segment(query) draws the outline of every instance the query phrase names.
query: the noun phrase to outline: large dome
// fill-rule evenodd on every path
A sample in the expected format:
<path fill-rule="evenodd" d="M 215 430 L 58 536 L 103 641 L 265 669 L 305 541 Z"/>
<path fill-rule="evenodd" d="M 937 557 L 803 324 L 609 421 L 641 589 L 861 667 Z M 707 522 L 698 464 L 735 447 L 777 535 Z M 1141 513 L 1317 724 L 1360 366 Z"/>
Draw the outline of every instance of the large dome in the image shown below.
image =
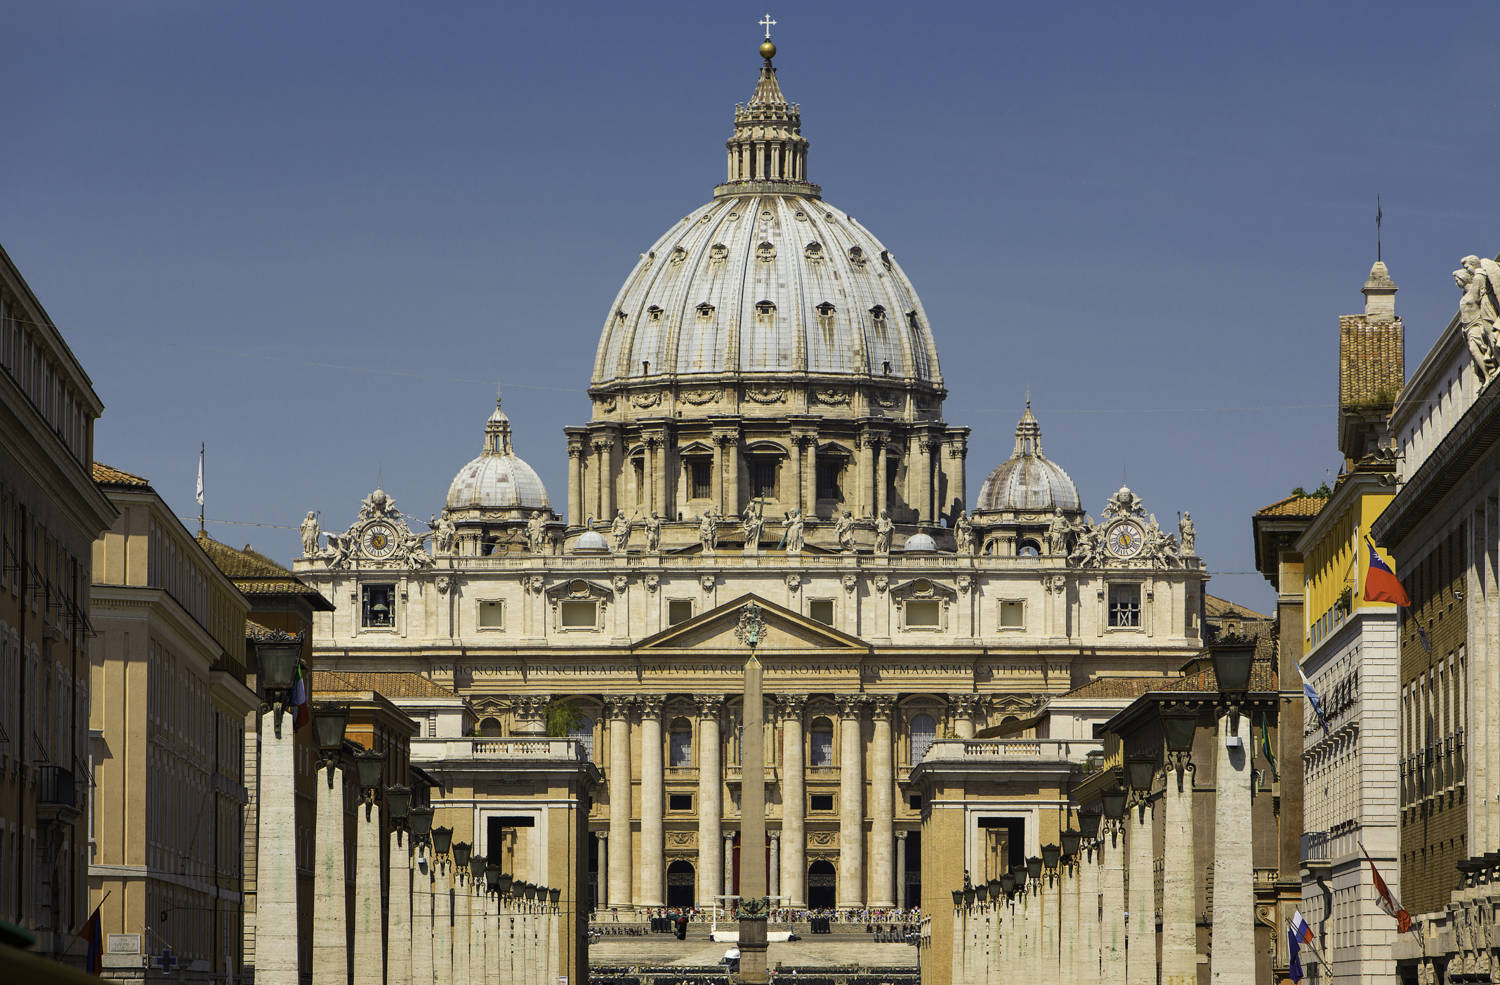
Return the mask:
<path fill-rule="evenodd" d="M 486 423 L 486 438 L 481 454 L 460 469 L 450 485 L 445 504 L 448 511 L 495 511 L 550 510 L 548 495 L 540 478 L 530 465 L 515 454 L 511 445 L 510 422 L 497 401 L 496 408 Z"/>
<path fill-rule="evenodd" d="M 1076 486 L 1064 469 L 1047 458 L 1042 451 L 1040 426 L 1030 407 L 1028 398 L 1026 409 L 1016 429 L 1016 444 L 1012 457 L 995 468 L 986 479 L 976 500 L 975 513 L 1024 512 L 1042 512 L 1060 508 L 1068 513 L 1081 510 L 1081 502 Z"/>
<path fill-rule="evenodd" d="M 613 382 L 648 382 L 655 376 L 766 374 L 878 378 L 941 385 L 937 348 L 917 292 L 883 244 L 847 214 L 812 195 L 768 194 L 716 198 L 679 221 L 644 254 L 618 294 L 600 338 L 593 377 L 595 387 Z"/>

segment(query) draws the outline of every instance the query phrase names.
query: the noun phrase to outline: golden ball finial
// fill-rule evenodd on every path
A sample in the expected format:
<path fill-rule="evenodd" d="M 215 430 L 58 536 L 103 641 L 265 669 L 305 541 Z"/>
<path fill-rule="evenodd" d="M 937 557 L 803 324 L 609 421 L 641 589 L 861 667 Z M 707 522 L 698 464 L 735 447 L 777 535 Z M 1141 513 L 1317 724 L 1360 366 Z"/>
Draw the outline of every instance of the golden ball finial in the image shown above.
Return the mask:
<path fill-rule="evenodd" d="M 774 58 L 777 52 L 777 48 L 773 42 L 767 39 L 760 45 L 759 50 L 760 55 L 768 62 Z"/>

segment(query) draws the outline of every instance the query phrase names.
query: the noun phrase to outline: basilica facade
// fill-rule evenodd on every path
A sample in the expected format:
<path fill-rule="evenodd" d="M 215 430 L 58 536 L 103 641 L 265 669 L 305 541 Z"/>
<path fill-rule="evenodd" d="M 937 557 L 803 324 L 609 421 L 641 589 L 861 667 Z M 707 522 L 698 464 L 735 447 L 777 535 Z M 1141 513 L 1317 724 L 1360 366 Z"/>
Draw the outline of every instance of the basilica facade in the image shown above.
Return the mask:
<path fill-rule="evenodd" d="M 1203 648 L 1204 570 L 1188 515 L 1167 532 L 1129 488 L 1096 495 L 1097 521 L 1066 471 L 1044 454 L 1041 424 L 1025 404 L 1012 452 L 967 499 L 967 429 L 947 424 L 936 336 L 915 290 L 889 249 L 810 184 L 799 107 L 783 98 L 768 40 L 752 98 L 735 109 L 724 183 L 648 248 L 607 310 L 590 374 L 591 420 L 563 430 L 569 466 L 566 512 L 559 512 L 535 471 L 516 454 L 510 421 L 498 404 L 484 425 L 479 455 L 456 473 L 442 511 L 420 522 L 379 489 L 358 505 L 347 528 L 325 535 L 309 513 L 296 573 L 335 604 L 315 624 L 315 664 L 324 671 L 419 673 L 454 696 L 407 709 L 423 728 L 412 754 L 483 759 L 486 741 L 566 730 L 603 774 L 587 816 L 585 863 L 596 907 L 709 906 L 738 887 L 742 667 L 749 650 L 736 632 L 742 609 L 756 604 L 766 627 L 756 651 L 765 668 L 768 836 L 771 894 L 790 907 L 886 908 L 918 904 L 925 858 L 962 850 L 966 869 L 1035 854 L 1066 801 L 1066 777 L 1094 746 L 1094 732 L 1139 690 L 1086 687 L 1101 678 L 1168 678 Z M 1058 766 L 977 771 L 965 845 L 922 845 L 919 826 L 932 805 L 911 774 L 937 740 L 1008 735 L 1004 755 Z M 433 794 L 434 806 L 461 820 L 479 852 L 530 837 L 525 805 L 487 797 L 481 768 L 466 785 Z M 528 851 L 534 882 L 561 886 L 543 851 Z"/>

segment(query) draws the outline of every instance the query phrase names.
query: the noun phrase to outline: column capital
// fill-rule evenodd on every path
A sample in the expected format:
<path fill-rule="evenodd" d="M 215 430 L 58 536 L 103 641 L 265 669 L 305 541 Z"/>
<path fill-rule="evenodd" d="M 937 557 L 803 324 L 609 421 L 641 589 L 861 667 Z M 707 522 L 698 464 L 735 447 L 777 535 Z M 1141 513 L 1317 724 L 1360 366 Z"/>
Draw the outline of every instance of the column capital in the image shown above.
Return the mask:
<path fill-rule="evenodd" d="M 634 698 L 637 711 L 642 718 L 660 718 L 664 709 L 665 697 L 657 695 L 646 695 Z"/>
<path fill-rule="evenodd" d="M 613 720 L 624 719 L 628 717 L 635 703 L 635 699 L 628 696 L 604 696 L 605 718 Z"/>
<path fill-rule="evenodd" d="M 787 721 L 801 721 L 804 712 L 806 701 L 806 694 L 778 694 L 771 696 L 775 702 L 775 710 L 778 720 Z"/>
<path fill-rule="evenodd" d="M 895 696 L 887 695 L 877 695 L 869 698 L 868 703 L 871 710 L 872 717 L 877 720 L 889 720 L 893 712 L 895 704 Z"/>
<path fill-rule="evenodd" d="M 717 720 L 723 710 L 724 700 L 723 695 L 696 695 L 695 700 L 700 717 L 713 719 Z"/>
<path fill-rule="evenodd" d="M 861 716 L 861 712 L 868 699 L 862 694 L 835 694 L 833 697 L 838 707 L 840 716 L 846 719 L 852 718 L 857 719 Z"/>
<path fill-rule="evenodd" d="M 598 841 L 608 841 L 608 830 L 600 830 L 598 831 L 592 832 Z"/>
<path fill-rule="evenodd" d="M 897 840 L 902 842 L 906 841 L 909 831 L 905 829 L 899 829 L 894 832 L 894 834 Z"/>
<path fill-rule="evenodd" d="M 949 706 L 952 714 L 961 717 L 972 717 L 979 712 L 982 699 L 977 695 L 970 693 L 949 695 Z"/>

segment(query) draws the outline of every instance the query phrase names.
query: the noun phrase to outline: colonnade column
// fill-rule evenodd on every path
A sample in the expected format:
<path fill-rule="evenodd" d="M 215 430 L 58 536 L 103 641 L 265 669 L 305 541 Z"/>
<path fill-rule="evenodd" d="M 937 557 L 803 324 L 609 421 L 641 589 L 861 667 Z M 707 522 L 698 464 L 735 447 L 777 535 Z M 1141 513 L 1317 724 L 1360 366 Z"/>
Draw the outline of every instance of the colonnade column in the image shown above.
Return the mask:
<path fill-rule="evenodd" d="M 312 979 L 314 983 L 344 983 L 348 976 L 348 945 L 345 894 L 346 880 L 344 827 L 344 770 L 334 761 L 325 760 L 316 772 L 315 866 L 313 880 L 313 944 Z M 276 864 L 286 865 L 285 859 Z"/>
<path fill-rule="evenodd" d="M 411 959 L 411 981 L 416 985 L 426 985 L 434 980 L 433 872 L 433 859 L 430 842 L 416 847 L 417 854 L 412 873 L 413 887 L 412 906 Z"/>
<path fill-rule="evenodd" d="M 632 906 L 631 885 L 631 835 L 632 793 L 629 716 L 631 699 L 611 696 L 605 700 L 605 711 L 609 727 L 610 748 L 608 781 L 609 801 L 609 830 L 612 853 L 608 873 L 608 904 L 613 907 L 628 908 Z"/>
<path fill-rule="evenodd" d="M 767 867 L 768 895 L 773 898 L 780 897 L 780 834 L 776 832 L 769 832 L 768 836 L 769 846 L 769 858 Z M 777 900 L 775 905 L 780 906 L 782 901 Z"/>
<path fill-rule="evenodd" d="M 595 895 L 593 908 L 597 911 L 605 909 L 608 904 L 608 880 L 610 869 L 608 831 L 598 831 L 594 832 L 597 844 L 597 862 Z"/>
<path fill-rule="evenodd" d="M 580 440 L 570 435 L 567 442 L 568 464 L 568 512 L 567 522 L 572 525 L 581 525 L 584 520 L 582 462 L 583 448 Z"/>
<path fill-rule="evenodd" d="M 896 904 L 899 909 L 908 909 L 906 869 L 906 851 L 908 831 L 904 830 L 895 831 L 896 871 Z"/>
<path fill-rule="evenodd" d="M 472 877 L 467 865 L 460 866 L 455 862 L 453 873 L 452 916 L 452 982 L 468 983 L 471 972 L 471 951 L 472 931 L 471 908 L 472 891 L 469 881 Z"/>
<path fill-rule="evenodd" d="M 1196 985 L 1198 956 L 1196 919 L 1197 911 L 1195 895 L 1196 871 L 1192 809 L 1192 773 L 1189 768 L 1180 774 L 1169 768 L 1166 772 L 1163 797 L 1164 823 L 1161 952 L 1161 985 Z M 1241 823 L 1250 826 L 1247 814 L 1241 816 Z M 1221 899 L 1223 890 L 1216 887 L 1215 899 Z"/>
<path fill-rule="evenodd" d="M 793 908 L 806 907 L 805 879 L 806 875 L 805 850 L 805 771 L 803 718 L 805 695 L 781 695 L 777 701 L 782 723 L 782 842 L 780 890 L 788 897 L 788 905 Z"/>
<path fill-rule="evenodd" d="M 723 895 L 730 896 L 734 894 L 734 834 L 726 833 L 722 835 L 723 861 Z"/>
<path fill-rule="evenodd" d="M 722 695 L 699 695 L 697 701 L 700 723 L 698 747 L 699 779 L 699 815 L 697 885 L 699 908 L 711 908 L 722 884 L 723 862 L 720 843 L 722 827 L 722 795 L 720 718 L 723 702 Z"/>
<path fill-rule="evenodd" d="M 859 435 L 857 451 L 857 490 L 855 496 L 856 507 L 855 516 L 861 519 L 872 512 L 874 507 L 873 484 L 873 449 L 875 442 L 874 435 L 866 432 Z"/>
<path fill-rule="evenodd" d="M 257 800 L 256 862 L 257 866 L 256 977 L 264 985 L 297 985 L 300 981 L 296 870 L 287 860 L 295 858 L 295 754 L 292 722 L 279 711 L 265 711 L 259 718 L 260 753 L 259 758 L 260 788 Z"/>
<path fill-rule="evenodd" d="M 1074 977 L 1077 965 L 1079 896 L 1079 873 L 1078 859 L 1060 861 L 1058 872 L 1059 903 L 1056 920 L 1058 937 L 1058 981 L 1065 981 Z"/>
<path fill-rule="evenodd" d="M 887 510 L 888 462 L 886 452 L 886 442 L 885 437 L 881 436 L 874 449 L 876 457 L 875 484 L 875 512 L 877 516 Z"/>
<path fill-rule="evenodd" d="M 434 856 L 435 874 L 432 898 L 432 918 L 433 930 L 432 969 L 434 981 L 440 985 L 452 981 L 453 959 L 453 934 L 451 909 L 452 861 L 448 856 Z"/>
<path fill-rule="evenodd" d="M 879 695 L 870 700 L 873 721 L 871 794 L 870 799 L 871 831 L 870 837 L 871 879 L 869 905 L 873 908 L 890 908 L 895 906 L 896 896 L 894 889 L 894 854 L 895 844 L 893 826 L 895 781 L 892 730 L 893 696 Z"/>
<path fill-rule="evenodd" d="M 1152 834 L 1152 802 L 1142 794 L 1129 809 L 1129 829 L 1127 841 L 1129 886 L 1127 972 L 1127 985 L 1157 985 L 1157 953 L 1155 937 L 1155 914 L 1156 910 Z"/>
<path fill-rule="evenodd" d="M 385 975 L 386 985 L 411 985 L 412 977 L 411 944 L 411 910 L 413 887 L 410 851 L 407 833 L 400 827 L 395 827 L 389 835 L 389 900 L 387 915 Z"/>
<path fill-rule="evenodd" d="M 641 847 L 639 901 L 642 906 L 657 907 L 664 905 L 664 843 L 663 820 L 665 812 L 662 724 L 663 698 L 659 696 L 647 696 L 637 699 L 641 730 Z"/>
<path fill-rule="evenodd" d="M 807 440 L 805 436 L 794 432 L 792 436 L 792 452 L 790 458 L 793 471 L 793 483 L 795 490 L 795 509 L 805 512 L 804 456 L 803 447 Z"/>
<path fill-rule="evenodd" d="M 383 957 L 385 953 L 381 901 L 382 886 L 380 850 L 381 809 L 374 799 L 374 789 L 364 789 L 361 803 L 356 806 L 355 885 L 353 950 L 351 957 L 354 981 L 380 985 L 383 977 Z"/>
<path fill-rule="evenodd" d="M 1100 929 L 1100 951 L 1101 969 L 1100 978 L 1102 985 L 1126 985 L 1126 955 L 1124 935 L 1123 916 L 1126 909 L 1124 869 L 1125 847 L 1124 821 L 1104 821 L 1107 826 L 1099 846 L 1101 873 L 1101 901 L 1102 925 Z"/>
<path fill-rule="evenodd" d="M 1249 717 L 1236 711 L 1220 718 L 1220 741 L 1216 742 L 1214 845 L 1214 909 L 1210 951 L 1211 985 L 1247 985 L 1254 980 L 1255 948 L 1250 772 L 1251 768 L 1251 737 Z M 1239 738 L 1238 748 L 1231 749 L 1225 740 L 1230 734 Z"/>
<path fill-rule="evenodd" d="M 914 499 L 918 514 L 918 523 L 929 523 L 932 519 L 931 507 L 933 495 L 931 447 L 925 430 L 917 429 L 911 437 L 912 455 L 916 476 L 916 486 Z"/>
<path fill-rule="evenodd" d="M 861 694 L 837 695 L 840 718 L 840 825 L 837 905 L 841 908 L 862 908 L 865 900 L 864 846 L 864 747 L 862 739 L 861 711 L 866 699 Z"/>

